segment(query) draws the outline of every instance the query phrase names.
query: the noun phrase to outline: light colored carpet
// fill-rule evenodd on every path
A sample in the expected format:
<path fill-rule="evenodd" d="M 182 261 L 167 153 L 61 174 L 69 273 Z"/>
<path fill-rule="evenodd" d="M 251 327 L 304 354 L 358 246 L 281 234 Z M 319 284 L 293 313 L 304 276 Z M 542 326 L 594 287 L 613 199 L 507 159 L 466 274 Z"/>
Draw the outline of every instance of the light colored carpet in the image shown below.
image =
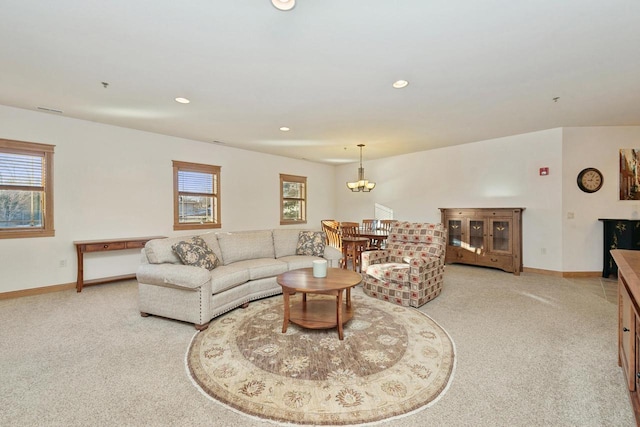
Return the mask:
<path fill-rule="evenodd" d="M 583 282 L 530 274 L 517 276 L 499 271 L 468 266 L 448 265 L 445 274 L 445 284 L 441 295 L 421 308 L 450 334 L 456 345 L 456 373 L 448 391 L 435 405 L 408 417 L 383 423 L 387 426 L 634 426 L 635 422 L 617 359 L 617 305 L 590 290 L 593 278 Z M 141 318 L 137 309 L 137 289 L 134 281 L 87 287 L 79 295 L 73 290 L 0 302 L 0 425 L 7 426 L 142 426 L 268 426 L 272 423 L 252 419 L 229 410 L 203 396 L 192 384 L 184 365 L 186 351 L 195 332 L 192 325 L 155 317 Z"/>

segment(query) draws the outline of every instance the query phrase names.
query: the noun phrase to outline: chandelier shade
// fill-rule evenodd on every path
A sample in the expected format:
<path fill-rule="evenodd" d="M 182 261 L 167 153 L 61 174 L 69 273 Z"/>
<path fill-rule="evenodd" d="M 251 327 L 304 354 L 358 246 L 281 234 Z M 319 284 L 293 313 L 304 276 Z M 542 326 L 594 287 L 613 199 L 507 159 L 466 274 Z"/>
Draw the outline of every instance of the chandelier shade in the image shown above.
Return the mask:
<path fill-rule="evenodd" d="M 358 169 L 358 181 L 348 182 L 347 181 L 346 186 L 353 192 L 369 192 L 375 188 L 376 184 L 375 182 L 371 182 L 365 179 L 364 169 L 362 165 L 362 148 L 366 145 L 362 144 L 357 144 L 360 149 L 360 165 Z"/>

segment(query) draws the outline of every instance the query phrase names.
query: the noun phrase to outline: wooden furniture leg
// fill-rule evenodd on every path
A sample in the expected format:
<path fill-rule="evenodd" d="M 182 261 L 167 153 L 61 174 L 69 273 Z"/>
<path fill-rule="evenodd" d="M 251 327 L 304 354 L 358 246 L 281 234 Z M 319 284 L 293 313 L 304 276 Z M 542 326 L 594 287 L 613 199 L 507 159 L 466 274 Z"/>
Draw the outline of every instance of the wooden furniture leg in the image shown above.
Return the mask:
<path fill-rule="evenodd" d="M 80 245 L 76 245 L 77 255 L 77 277 L 76 290 L 78 293 L 82 291 L 84 285 L 83 266 L 83 251 Z"/>
<path fill-rule="evenodd" d="M 287 331 L 290 315 L 290 306 L 289 295 L 287 292 L 283 292 L 284 302 L 284 317 L 283 322 L 282 333 L 284 333 Z"/>
<path fill-rule="evenodd" d="M 338 292 L 337 299 L 337 323 L 339 340 L 343 340 L 344 336 L 343 331 L 343 325 L 342 321 L 343 317 L 342 304 L 342 300 L 343 290 L 339 290 Z"/>

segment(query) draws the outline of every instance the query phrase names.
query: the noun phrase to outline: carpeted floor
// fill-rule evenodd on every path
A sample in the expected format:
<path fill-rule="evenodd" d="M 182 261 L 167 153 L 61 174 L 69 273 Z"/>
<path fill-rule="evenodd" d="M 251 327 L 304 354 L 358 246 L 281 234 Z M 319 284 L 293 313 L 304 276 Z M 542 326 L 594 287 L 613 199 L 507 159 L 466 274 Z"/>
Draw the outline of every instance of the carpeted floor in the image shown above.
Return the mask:
<path fill-rule="evenodd" d="M 253 302 L 246 310 L 235 310 L 215 319 L 206 331 L 196 334 L 187 357 L 188 367 L 194 381 L 203 392 L 217 401 L 245 413 L 285 423 L 304 425 L 354 425 L 404 417 L 435 403 L 445 392 L 452 380 L 455 366 L 454 345 L 447 333 L 428 316 L 417 310 L 381 302 L 364 294 L 359 286 L 350 293 L 355 316 L 344 326 L 344 340 L 339 340 L 335 329 L 306 329 L 291 323 L 283 334 L 283 298 L 271 298 Z M 310 295 L 307 302 L 309 308 L 325 302 L 335 311 L 335 296 Z M 301 294 L 291 296 L 291 305 L 300 304 Z"/>
<path fill-rule="evenodd" d="M 386 422 L 384 426 L 634 426 L 635 422 L 617 360 L 616 323 L 615 282 L 598 279 L 563 279 L 532 274 L 517 276 L 499 271 L 468 266 L 448 265 L 445 275 L 445 286 L 441 295 L 421 308 L 448 332 L 456 344 L 456 373 L 448 391 L 435 405 L 406 418 Z M 142 426 L 265 426 L 274 424 L 237 414 L 206 398 L 193 386 L 185 369 L 185 354 L 195 331 L 191 325 L 156 317 L 140 318 L 137 308 L 135 280 L 85 288 L 81 294 L 71 291 L 0 301 L 0 425 L 7 426 Z"/>

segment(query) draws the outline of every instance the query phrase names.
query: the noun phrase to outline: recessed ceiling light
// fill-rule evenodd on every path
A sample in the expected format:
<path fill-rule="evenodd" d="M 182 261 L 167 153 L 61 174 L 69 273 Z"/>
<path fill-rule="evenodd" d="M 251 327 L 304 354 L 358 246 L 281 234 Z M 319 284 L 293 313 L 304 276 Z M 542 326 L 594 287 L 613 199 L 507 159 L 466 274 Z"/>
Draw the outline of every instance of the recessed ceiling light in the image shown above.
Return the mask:
<path fill-rule="evenodd" d="M 272 4 L 278 9 L 282 11 L 287 11 L 292 9 L 295 5 L 295 0 L 271 0 Z"/>
<path fill-rule="evenodd" d="M 279 128 L 281 131 L 286 132 L 290 131 L 290 128 L 285 126 Z"/>
<path fill-rule="evenodd" d="M 408 86 L 409 82 L 405 80 L 399 80 L 395 82 L 394 82 L 392 86 L 397 89 L 403 88 L 407 86 Z"/>
<path fill-rule="evenodd" d="M 190 100 L 186 98 L 181 97 L 177 97 L 176 99 L 175 97 L 175 101 L 179 103 L 186 104 L 190 103 Z"/>

